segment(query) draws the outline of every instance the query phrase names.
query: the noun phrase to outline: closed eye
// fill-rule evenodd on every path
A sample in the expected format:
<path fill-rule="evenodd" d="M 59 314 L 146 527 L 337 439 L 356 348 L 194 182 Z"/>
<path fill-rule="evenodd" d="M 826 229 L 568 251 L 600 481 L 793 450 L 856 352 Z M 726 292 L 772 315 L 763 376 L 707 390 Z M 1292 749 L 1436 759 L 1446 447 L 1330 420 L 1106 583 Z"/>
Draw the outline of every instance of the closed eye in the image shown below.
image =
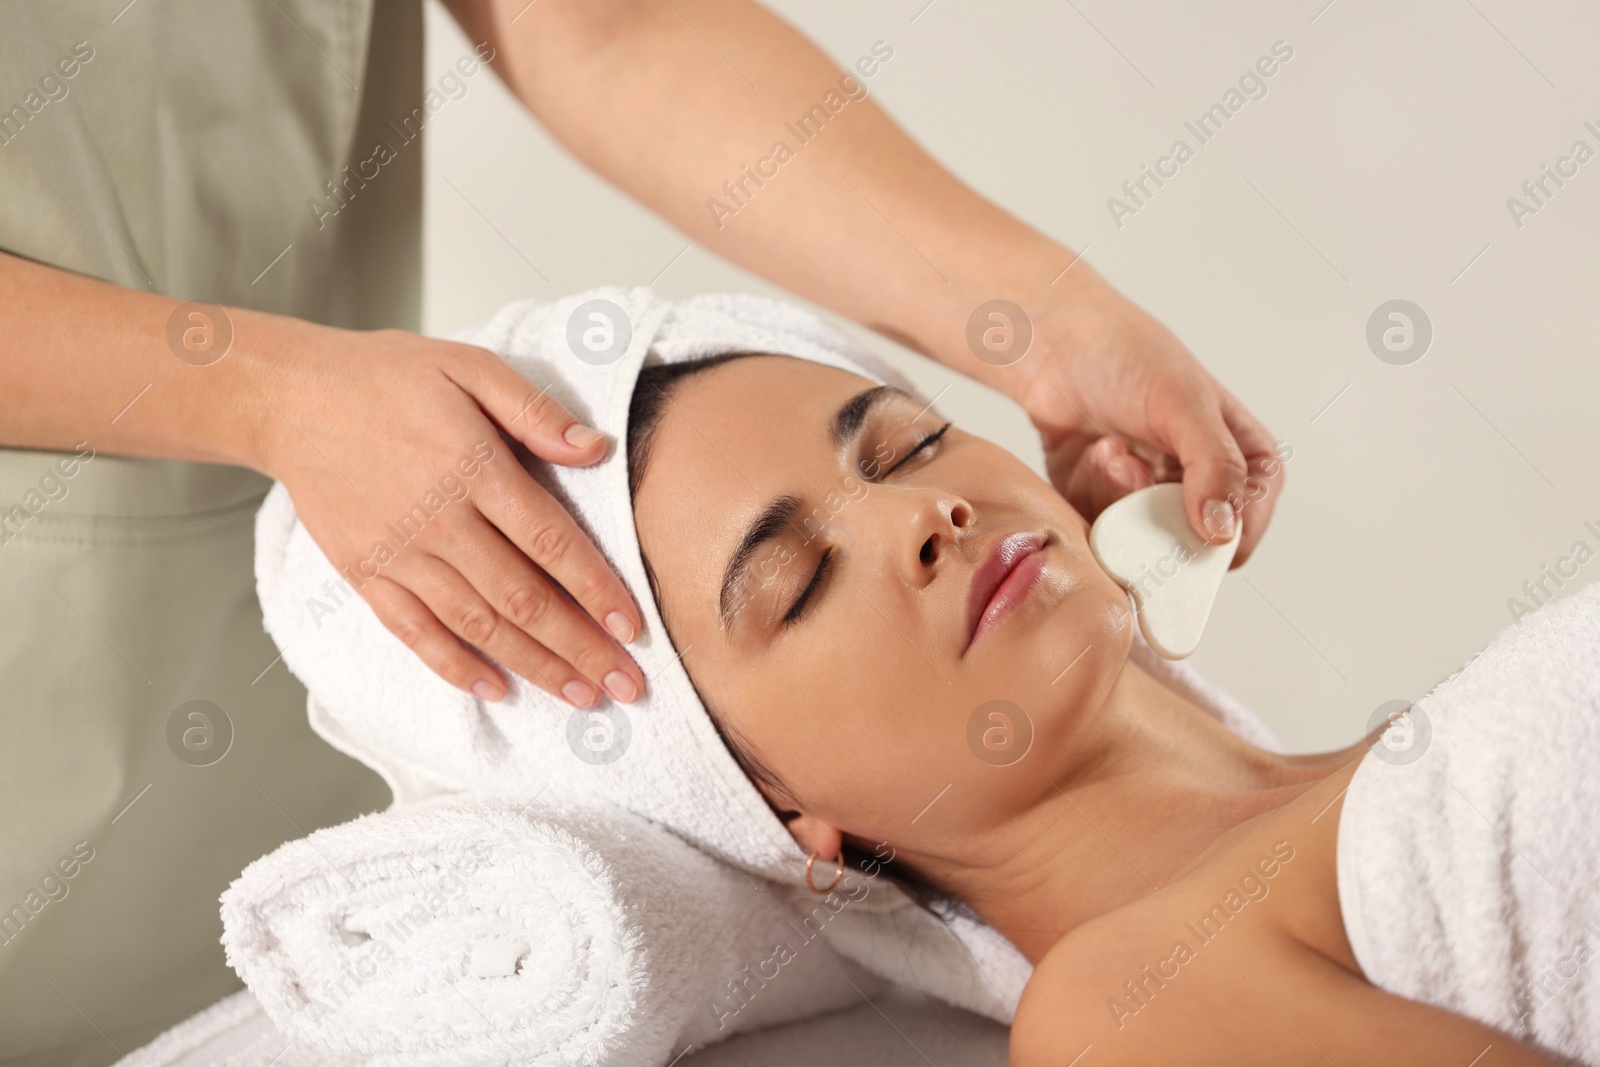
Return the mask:
<path fill-rule="evenodd" d="M 953 422 L 946 422 L 937 430 L 925 436 L 904 456 L 884 472 L 885 477 L 892 473 L 904 463 L 935 445 L 947 432 L 952 426 Z"/>
<path fill-rule="evenodd" d="M 797 622 L 803 615 L 806 607 L 820 583 L 832 559 L 833 549 L 830 545 L 822 554 L 817 567 L 808 583 L 782 620 L 785 626 L 790 626 Z"/>
<path fill-rule="evenodd" d="M 782 621 L 785 626 L 792 626 L 801 619 L 826 575 L 833 560 L 833 549 L 830 545 L 822 554 L 809 582 L 783 617 Z M 903 456 L 892 466 L 883 472 L 883 477 L 887 477 L 903 464 L 934 447 L 945 435 L 952 426 L 953 422 L 946 422 L 937 430 L 924 436 Z"/>

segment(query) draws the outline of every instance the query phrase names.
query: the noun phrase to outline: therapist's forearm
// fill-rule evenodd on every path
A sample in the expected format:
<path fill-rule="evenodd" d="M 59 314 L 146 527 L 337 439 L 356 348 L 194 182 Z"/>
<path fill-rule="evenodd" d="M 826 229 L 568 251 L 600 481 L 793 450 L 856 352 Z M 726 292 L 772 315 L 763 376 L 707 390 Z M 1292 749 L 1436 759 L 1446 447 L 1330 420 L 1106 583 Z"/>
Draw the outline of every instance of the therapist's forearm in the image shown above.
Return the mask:
<path fill-rule="evenodd" d="M 589 4 L 457 3 L 450 4 L 471 34 L 496 46 L 498 72 L 544 124 L 578 157 L 708 248 L 755 272 L 1015 395 L 1014 373 L 975 360 L 964 342 L 967 319 L 978 305 L 997 296 L 1024 301 L 1048 288 L 1075 255 L 967 188 L 904 134 L 870 98 L 849 101 L 804 145 L 789 126 L 839 88 L 840 68 L 788 25 L 750 0 L 594 0 Z M 768 163 L 759 188 L 741 169 L 771 155 L 779 140 L 795 153 L 786 163 Z M 716 219 L 708 200 L 738 208 Z M 849 72 L 870 93 L 874 79 Z M 1085 279 L 1093 274 L 1082 264 L 1071 273 Z M 735 198 L 723 186 L 735 182 Z"/>
<path fill-rule="evenodd" d="M 0 252 L 0 303 L 6 326 L 0 333 L 0 447 L 72 450 L 85 441 L 97 451 L 138 456 L 255 465 L 259 403 L 251 404 L 253 390 L 228 358 L 208 367 L 182 362 L 169 347 L 166 328 L 179 300 L 135 291 Z"/>

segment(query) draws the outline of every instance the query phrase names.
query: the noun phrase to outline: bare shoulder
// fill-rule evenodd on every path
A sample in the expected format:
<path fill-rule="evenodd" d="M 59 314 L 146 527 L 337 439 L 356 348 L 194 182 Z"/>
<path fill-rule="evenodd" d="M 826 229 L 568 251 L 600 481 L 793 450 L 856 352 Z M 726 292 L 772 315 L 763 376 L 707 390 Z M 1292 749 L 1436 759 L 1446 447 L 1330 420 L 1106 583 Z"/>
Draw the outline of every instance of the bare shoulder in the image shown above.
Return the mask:
<path fill-rule="evenodd" d="M 1084 1008 L 1093 1002 L 1095 988 L 1104 984 L 1100 977 L 1108 972 L 1102 952 L 1097 952 L 1098 932 L 1113 916 L 1104 916 L 1067 934 L 1038 962 L 1014 1012 L 1010 1035 L 1010 1067 L 1038 1067 L 1073 1063 L 1082 1051 L 1088 1051 L 1098 1033 L 1101 1021 Z"/>
<path fill-rule="evenodd" d="M 1461 1016 L 1386 993 L 1274 927 L 1264 912 L 1254 926 L 1237 926 L 1205 943 L 1185 926 L 1183 902 L 1150 899 L 1074 929 L 1039 962 L 1013 1020 L 1010 1050 L 1011 1067 L 1115 1067 L 1158 1063 L 1172 1067 L 1226 1063 L 1240 1067 L 1325 1066 L 1328 1062 L 1415 1067 L 1531 1067 L 1555 1063 L 1501 1032 Z"/>

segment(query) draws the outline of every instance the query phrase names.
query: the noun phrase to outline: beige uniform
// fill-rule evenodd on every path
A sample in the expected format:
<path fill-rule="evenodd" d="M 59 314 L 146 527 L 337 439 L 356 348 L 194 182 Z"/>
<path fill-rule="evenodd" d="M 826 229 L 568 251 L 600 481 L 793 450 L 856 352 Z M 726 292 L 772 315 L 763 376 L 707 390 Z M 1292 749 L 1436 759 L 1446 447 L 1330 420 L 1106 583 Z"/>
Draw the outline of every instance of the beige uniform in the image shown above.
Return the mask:
<path fill-rule="evenodd" d="M 97 427 L 139 415 L 136 399 L 127 411 L 84 412 L 78 453 L 0 449 L 0 1063 L 64 1066 L 108 1063 L 239 987 L 220 949 L 217 896 L 245 864 L 284 841 L 388 803 L 378 778 L 324 744 L 307 729 L 303 694 L 264 632 L 252 581 L 253 515 L 269 481 L 241 468 L 112 456 L 96 446 Z M 319 0 L 55 0 L 0 7 L 0 249 L 140 290 L 279 312 L 344 327 L 418 327 L 421 145 L 407 121 L 421 102 L 422 27 L 419 0 Z M 367 180 L 348 181 L 345 164 L 371 160 L 379 140 L 391 148 Z M 150 358 L 110 350 L 104 360 Z"/>

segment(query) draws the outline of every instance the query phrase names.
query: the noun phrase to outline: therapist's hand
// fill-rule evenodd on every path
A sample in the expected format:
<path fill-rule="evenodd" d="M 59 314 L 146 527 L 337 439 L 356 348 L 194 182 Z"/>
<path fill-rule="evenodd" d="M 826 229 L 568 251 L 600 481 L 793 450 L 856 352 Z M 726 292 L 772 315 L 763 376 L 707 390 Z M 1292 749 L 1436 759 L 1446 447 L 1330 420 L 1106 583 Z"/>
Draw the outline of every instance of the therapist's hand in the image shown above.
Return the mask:
<path fill-rule="evenodd" d="M 1090 522 L 1113 500 L 1156 482 L 1182 479 L 1186 511 L 1193 528 L 1210 542 L 1226 542 L 1236 522 L 1243 526 L 1233 567 L 1249 559 L 1269 524 L 1284 478 L 1283 463 L 1272 435 L 1229 391 L 1219 384 L 1169 330 L 1090 271 L 1085 276 L 1054 299 L 1030 308 L 1034 343 L 1016 367 L 1023 380 L 1012 389 L 1041 433 L 1051 482 Z"/>
<path fill-rule="evenodd" d="M 487 350 L 396 331 L 352 332 L 240 311 L 235 349 L 255 393 L 251 416 L 258 421 L 258 467 L 284 483 L 307 530 L 389 629 L 445 680 L 486 700 L 502 698 L 507 683 L 472 645 L 542 689 L 583 707 L 596 702 L 601 688 L 626 703 L 644 692 L 645 676 L 621 646 L 640 632 L 640 614 L 624 585 L 565 509 L 522 468 L 500 431 L 551 463 L 587 466 L 606 455 L 608 441 Z"/>

